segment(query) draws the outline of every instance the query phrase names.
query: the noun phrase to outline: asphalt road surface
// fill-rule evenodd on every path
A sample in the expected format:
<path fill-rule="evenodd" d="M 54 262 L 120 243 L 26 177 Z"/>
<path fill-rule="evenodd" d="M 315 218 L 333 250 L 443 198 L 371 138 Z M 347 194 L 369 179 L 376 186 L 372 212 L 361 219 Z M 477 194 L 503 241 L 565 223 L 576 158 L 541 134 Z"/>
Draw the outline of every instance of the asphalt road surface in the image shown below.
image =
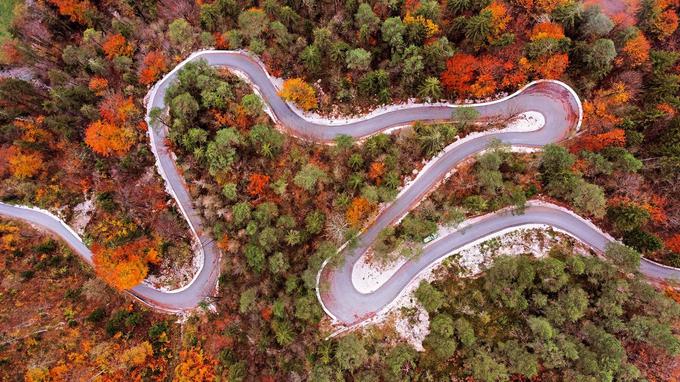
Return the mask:
<path fill-rule="evenodd" d="M 388 305 L 421 272 L 433 262 L 467 244 L 504 229 L 529 224 L 547 224 L 566 231 L 599 251 L 603 251 L 610 238 L 587 221 L 555 206 L 543 205 L 530 205 L 522 216 L 503 212 L 490 215 L 425 247 L 424 253 L 417 259 L 406 263 L 384 284 L 373 293 L 363 294 L 355 289 L 351 279 L 353 265 L 373 242 L 381 230 L 399 220 L 420 202 L 458 163 L 484 150 L 495 139 L 509 145 L 535 148 L 562 140 L 580 124 L 582 112 L 579 99 L 567 85 L 556 81 L 538 81 L 528 85 L 518 92 L 499 101 L 466 106 L 475 108 L 482 118 L 504 118 L 524 112 L 533 111 L 543 114 L 546 123 L 541 129 L 529 132 L 494 132 L 467 139 L 451 146 L 391 203 L 360 236 L 356 248 L 344 251 L 345 263 L 339 268 L 324 267 L 319 275 L 319 297 L 325 311 L 340 324 L 353 324 L 370 317 Z M 244 74 L 262 97 L 280 126 L 290 134 L 313 142 L 328 143 L 340 134 L 361 138 L 392 128 L 420 121 L 444 120 L 450 118 L 453 110 L 461 106 L 433 104 L 409 105 L 355 120 L 320 121 L 305 119 L 278 96 L 278 90 L 260 62 L 245 52 L 231 51 L 205 51 L 195 53 L 169 73 L 151 89 L 147 98 L 147 119 L 153 152 L 157 159 L 157 167 L 195 236 L 199 252 L 203 259 L 202 265 L 190 284 L 175 291 L 162 291 L 143 284 L 132 289 L 130 293 L 151 306 L 164 311 L 177 312 L 191 309 L 215 294 L 219 275 L 221 254 L 193 205 L 184 180 L 165 144 L 167 129 L 161 124 L 148 118 L 152 108 L 165 109 L 164 97 L 166 89 L 176 77 L 178 70 L 188 62 L 203 59 L 213 66 L 225 67 Z M 63 240 L 88 263 L 92 263 L 92 253 L 72 230 L 51 214 L 22 207 L 0 203 L 0 215 L 25 221 L 45 229 Z M 680 270 L 643 260 L 640 270 L 645 275 L 656 278 L 680 278 Z"/>

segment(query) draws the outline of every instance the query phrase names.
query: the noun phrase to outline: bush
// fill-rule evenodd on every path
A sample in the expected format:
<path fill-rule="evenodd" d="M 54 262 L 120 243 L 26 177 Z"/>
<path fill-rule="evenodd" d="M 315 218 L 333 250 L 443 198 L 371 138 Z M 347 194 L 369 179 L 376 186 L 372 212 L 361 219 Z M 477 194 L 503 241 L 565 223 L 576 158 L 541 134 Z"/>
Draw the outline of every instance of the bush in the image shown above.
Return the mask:
<path fill-rule="evenodd" d="M 652 252 L 661 249 L 663 245 L 663 243 L 661 239 L 655 235 L 637 228 L 633 230 L 628 232 L 624 236 L 624 243 L 632 247 L 641 252 Z"/>
<path fill-rule="evenodd" d="M 104 318 L 106 314 L 106 310 L 104 308 L 100 307 L 90 313 L 86 319 L 88 321 L 92 323 L 97 323 L 101 322 Z"/>
<path fill-rule="evenodd" d="M 680 267 L 680 254 L 676 253 L 671 253 L 665 257 L 665 263 L 671 266 L 676 267 Z"/>
<path fill-rule="evenodd" d="M 119 332 L 126 332 L 123 334 L 130 334 L 139 323 L 141 321 L 142 317 L 141 313 L 137 312 L 130 312 L 126 310 L 119 310 L 113 314 L 107 323 L 106 327 L 106 331 L 109 336 L 113 336 Z"/>
<path fill-rule="evenodd" d="M 35 252 L 39 254 L 47 254 L 52 252 L 57 249 L 57 244 L 55 240 L 50 239 L 43 242 L 35 247 Z"/>

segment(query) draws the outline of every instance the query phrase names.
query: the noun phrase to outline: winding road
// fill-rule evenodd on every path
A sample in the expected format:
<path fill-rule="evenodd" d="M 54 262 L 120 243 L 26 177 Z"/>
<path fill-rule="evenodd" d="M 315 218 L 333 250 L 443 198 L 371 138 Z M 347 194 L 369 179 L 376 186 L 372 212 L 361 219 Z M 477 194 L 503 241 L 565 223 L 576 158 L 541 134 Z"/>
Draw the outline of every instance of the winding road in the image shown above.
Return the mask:
<path fill-rule="evenodd" d="M 171 291 L 161 291 L 143 283 L 129 291 L 132 295 L 156 309 L 171 312 L 181 312 L 194 308 L 207 298 L 215 295 L 220 269 L 220 252 L 193 205 L 188 189 L 171 153 L 166 146 L 167 127 L 149 117 L 153 108 L 165 109 L 164 97 L 166 89 L 175 79 L 179 70 L 188 62 L 204 60 L 211 66 L 225 67 L 244 76 L 264 100 L 273 119 L 289 134 L 314 142 L 328 143 L 341 133 L 359 139 L 387 130 L 416 122 L 449 119 L 454 108 L 473 106 L 483 118 L 507 117 L 530 111 L 540 113 L 544 119 L 544 125 L 535 131 L 525 132 L 499 130 L 464 138 L 447 147 L 442 154 L 433 159 L 411 184 L 403 189 L 396 200 L 382 210 L 371 226 L 360 234 L 356 248 L 344 250 L 345 262 L 337 269 L 326 266 L 319 272 L 317 288 L 319 299 L 324 309 L 338 324 L 351 325 L 365 320 L 385 309 L 425 269 L 461 247 L 502 230 L 529 224 L 546 224 L 565 231 L 600 252 L 614 239 L 586 220 L 557 206 L 543 203 L 530 203 L 524 214 L 516 215 L 503 211 L 487 215 L 461 229 L 428 244 L 420 257 L 403 264 L 395 274 L 374 292 L 363 294 L 356 290 L 351 277 L 353 266 L 372 244 L 381 230 L 401 219 L 433 189 L 462 161 L 484 150 L 496 139 L 511 146 L 538 148 L 549 143 L 559 142 L 580 125 L 582 110 L 578 95 L 567 85 L 557 81 L 535 81 L 514 94 L 497 101 L 472 105 L 434 104 L 397 105 L 359 119 L 327 121 L 307 118 L 280 98 L 275 83 L 259 60 L 244 51 L 201 51 L 193 54 L 170 72 L 151 89 L 147 96 L 147 119 L 151 144 L 158 170 L 194 234 L 198 255 L 203 261 L 192 281 L 185 287 Z M 46 211 L 0 203 L 0 215 L 24 221 L 40 227 L 59 237 L 87 262 L 92 264 L 92 254 L 77 234 L 62 221 Z M 655 278 L 680 278 L 680 270 L 643 260 L 640 270 L 645 275 Z"/>

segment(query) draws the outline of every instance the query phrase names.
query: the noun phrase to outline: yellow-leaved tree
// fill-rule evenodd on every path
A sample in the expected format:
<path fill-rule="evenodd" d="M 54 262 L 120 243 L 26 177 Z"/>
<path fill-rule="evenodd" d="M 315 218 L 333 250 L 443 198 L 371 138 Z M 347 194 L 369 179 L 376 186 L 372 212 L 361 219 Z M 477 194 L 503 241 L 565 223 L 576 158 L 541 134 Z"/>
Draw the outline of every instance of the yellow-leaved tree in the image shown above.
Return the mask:
<path fill-rule="evenodd" d="M 313 109 L 317 107 L 316 93 L 313 87 L 300 78 L 294 78 L 284 81 L 283 86 L 279 94 L 284 100 L 292 102 L 305 111 Z"/>

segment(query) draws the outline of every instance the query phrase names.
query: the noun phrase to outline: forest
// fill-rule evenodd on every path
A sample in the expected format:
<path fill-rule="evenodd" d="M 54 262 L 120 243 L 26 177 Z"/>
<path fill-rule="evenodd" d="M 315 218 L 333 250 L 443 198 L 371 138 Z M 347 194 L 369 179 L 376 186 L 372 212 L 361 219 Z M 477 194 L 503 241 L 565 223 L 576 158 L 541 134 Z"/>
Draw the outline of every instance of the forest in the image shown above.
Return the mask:
<path fill-rule="evenodd" d="M 647 280 L 637 272 L 641 256 L 680 268 L 680 58 L 677 1 L 479 0 L 328 0 L 41 0 L 6 2 L 0 8 L 0 201 L 46 209 L 67 220 L 94 252 L 92 269 L 62 243 L 18 221 L 0 219 L 0 302 L 0 379 L 10 381 L 131 380 L 186 381 L 440 381 L 669 381 L 680 376 L 678 331 L 680 297 L 674 284 Z M 537 152 L 515 152 L 501 143 L 464 163 L 399 223 L 382 231 L 373 246 L 373 261 L 387 264 L 399 257 L 417 258 L 424 243 L 443 226 L 455 226 L 466 219 L 510 207 L 521 213 L 528 200 L 538 199 L 564 206 L 587 218 L 626 245 L 610 246 L 603 256 L 580 256 L 569 245 L 554 245 L 547 256 L 500 256 L 476 277 L 465 277 L 454 260 L 445 262 L 433 279 L 422 282 L 413 294 L 430 319 L 421 352 L 384 323 L 328 339 L 332 329 L 316 295 L 316 276 L 325 259 L 341 264 L 337 249 L 358 236 L 424 165 L 448 145 L 472 133 L 503 127 L 505 120 L 478 121 L 474 108 L 460 108 L 449 120 L 421 123 L 359 141 L 342 134 L 327 146 L 291 136 L 269 116 L 267 106 L 243 77 L 200 61 L 185 65 L 164 95 L 168 110 L 152 110 L 152 118 L 170 130 L 165 145 L 173 152 L 195 206 L 223 254 L 218 294 L 181 319 L 149 309 L 122 292 L 144 281 L 168 290 L 188 283 L 196 269 L 190 229 L 156 169 L 145 122 L 145 97 L 152 86 L 192 52 L 204 49 L 244 49 L 260 58 L 271 75 L 281 79 L 279 95 L 304 112 L 332 118 L 357 116 L 391 103 L 489 101 L 514 92 L 534 79 L 558 79 L 573 87 L 583 102 L 582 128 L 564 141 Z"/>

